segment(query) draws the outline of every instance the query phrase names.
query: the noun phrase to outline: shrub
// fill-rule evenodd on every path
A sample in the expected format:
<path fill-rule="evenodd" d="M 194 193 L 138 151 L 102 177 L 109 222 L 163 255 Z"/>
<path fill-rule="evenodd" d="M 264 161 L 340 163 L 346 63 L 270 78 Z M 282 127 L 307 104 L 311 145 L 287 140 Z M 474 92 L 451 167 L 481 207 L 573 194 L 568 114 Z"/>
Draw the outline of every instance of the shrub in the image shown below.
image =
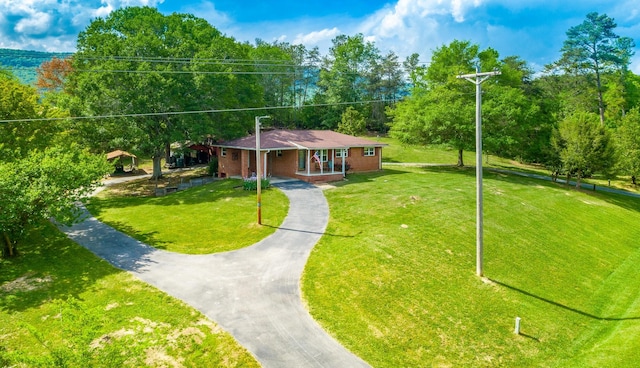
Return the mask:
<path fill-rule="evenodd" d="M 252 178 L 248 179 L 245 179 L 243 183 L 243 189 L 246 190 L 253 191 L 257 191 L 257 180 L 256 180 Z M 262 179 L 261 182 L 261 187 L 262 189 L 266 189 L 270 187 L 270 180 L 268 179 Z"/>
<path fill-rule="evenodd" d="M 215 158 L 211 158 L 211 159 L 208 166 L 208 174 L 211 176 L 216 176 L 218 172 L 218 159 L 216 156 Z"/>

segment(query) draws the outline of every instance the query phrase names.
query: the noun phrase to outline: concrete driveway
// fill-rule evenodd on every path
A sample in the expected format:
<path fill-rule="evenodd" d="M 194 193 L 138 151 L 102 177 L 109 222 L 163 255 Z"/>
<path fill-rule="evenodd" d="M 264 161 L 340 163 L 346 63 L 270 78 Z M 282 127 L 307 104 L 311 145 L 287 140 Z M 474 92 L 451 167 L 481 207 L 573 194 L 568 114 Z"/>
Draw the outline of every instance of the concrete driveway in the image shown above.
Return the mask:
<path fill-rule="evenodd" d="M 311 317 L 302 304 L 300 293 L 300 277 L 311 250 L 325 231 L 329 215 L 327 201 L 320 188 L 298 181 L 274 184 L 286 194 L 290 202 L 289 213 L 280 227 L 271 236 L 249 247 L 230 252 L 208 255 L 185 255 L 155 249 L 125 235 L 91 217 L 75 226 L 61 228 L 69 237 L 119 268 L 129 271 L 139 278 L 198 309 L 230 333 L 257 358 L 263 367 L 291 368 L 312 367 L 368 367 L 366 363 L 348 351 L 324 331 Z"/>

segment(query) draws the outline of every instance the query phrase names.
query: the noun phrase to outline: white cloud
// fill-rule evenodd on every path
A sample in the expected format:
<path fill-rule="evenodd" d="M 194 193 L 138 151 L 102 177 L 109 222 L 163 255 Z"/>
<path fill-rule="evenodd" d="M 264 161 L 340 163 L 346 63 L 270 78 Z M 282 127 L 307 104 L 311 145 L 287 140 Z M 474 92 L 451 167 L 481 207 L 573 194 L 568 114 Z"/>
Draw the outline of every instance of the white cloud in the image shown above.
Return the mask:
<path fill-rule="evenodd" d="M 431 50 L 448 41 L 453 32 L 448 31 L 454 27 L 464 27 L 464 23 L 470 10 L 481 5 L 481 0 L 399 0 L 393 5 L 389 5 L 379 10 L 367 18 L 359 25 L 358 30 L 370 39 L 375 40 L 377 46 L 383 50 L 392 50 L 400 56 L 405 57 L 415 52 L 427 57 Z"/>
<path fill-rule="evenodd" d="M 37 35 L 41 34 L 46 33 L 47 29 L 51 27 L 52 16 L 49 14 L 41 12 L 34 12 L 28 17 L 23 18 L 18 21 L 13 29 L 18 33 L 29 35 Z"/>
<path fill-rule="evenodd" d="M 213 2 L 203 0 L 199 3 L 186 6 L 180 11 L 182 12 L 192 14 L 198 17 L 206 20 L 217 29 L 223 31 L 232 25 L 233 21 L 227 14 L 216 9 Z"/>
<path fill-rule="evenodd" d="M 74 51 L 77 36 L 94 18 L 108 16 L 113 10 L 127 6 L 155 6 L 165 0 L 91 0 L 87 1 L 71 0 L 0 0 L 0 47 L 54 51 Z"/>
<path fill-rule="evenodd" d="M 309 46 L 314 46 L 320 44 L 325 43 L 330 40 L 341 34 L 341 32 L 336 26 L 330 29 L 326 28 L 319 31 L 313 31 L 306 34 L 298 34 L 293 41 L 293 44 L 303 44 Z"/>

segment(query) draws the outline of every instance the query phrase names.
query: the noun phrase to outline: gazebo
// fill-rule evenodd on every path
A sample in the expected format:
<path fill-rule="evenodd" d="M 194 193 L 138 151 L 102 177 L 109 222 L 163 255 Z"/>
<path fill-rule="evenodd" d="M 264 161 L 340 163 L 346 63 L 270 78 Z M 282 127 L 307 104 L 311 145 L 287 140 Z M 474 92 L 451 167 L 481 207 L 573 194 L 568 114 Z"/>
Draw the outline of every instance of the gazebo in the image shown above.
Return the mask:
<path fill-rule="evenodd" d="M 116 173 L 121 172 L 125 172 L 124 168 L 121 161 L 123 158 L 130 157 L 131 159 L 131 163 L 128 171 L 134 170 L 136 163 L 137 156 L 122 150 L 117 150 L 107 153 L 107 161 L 112 162 L 116 161 L 115 170 Z"/>

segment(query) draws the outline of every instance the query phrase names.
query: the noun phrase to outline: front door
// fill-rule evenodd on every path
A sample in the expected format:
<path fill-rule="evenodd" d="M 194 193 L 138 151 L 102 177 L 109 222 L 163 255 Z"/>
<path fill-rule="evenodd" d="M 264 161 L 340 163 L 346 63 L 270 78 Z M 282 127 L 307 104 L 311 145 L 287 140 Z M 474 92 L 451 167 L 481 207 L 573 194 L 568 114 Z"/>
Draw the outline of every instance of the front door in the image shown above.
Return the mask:
<path fill-rule="evenodd" d="M 306 168 L 306 151 L 302 150 L 298 150 L 298 171 L 304 171 Z"/>

